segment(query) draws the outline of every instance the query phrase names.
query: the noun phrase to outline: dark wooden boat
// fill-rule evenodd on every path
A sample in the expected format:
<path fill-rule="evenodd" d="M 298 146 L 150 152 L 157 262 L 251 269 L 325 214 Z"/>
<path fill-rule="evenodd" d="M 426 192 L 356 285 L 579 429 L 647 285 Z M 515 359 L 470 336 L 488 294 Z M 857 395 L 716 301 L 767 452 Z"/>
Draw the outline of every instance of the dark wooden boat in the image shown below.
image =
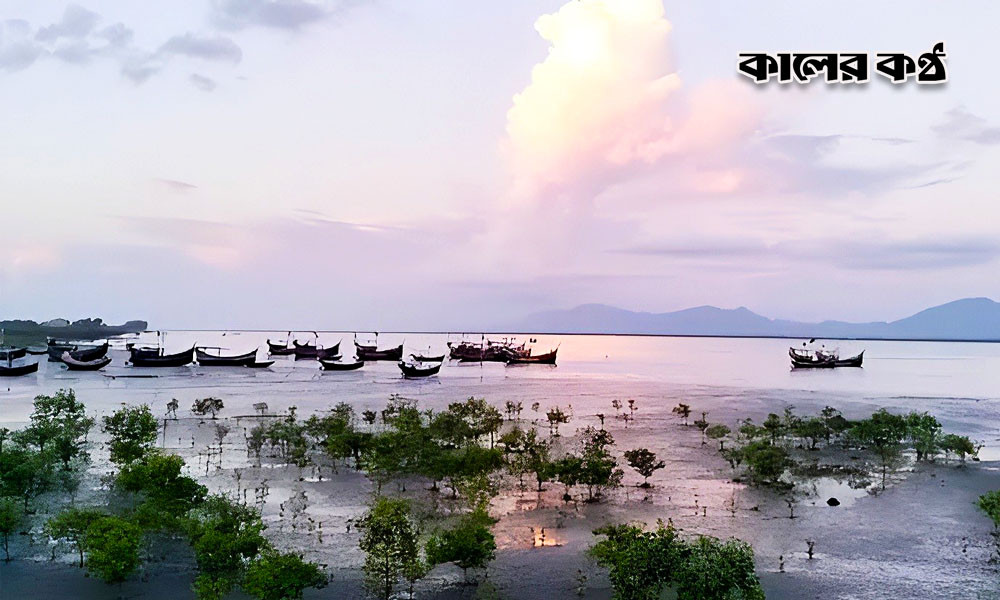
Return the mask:
<path fill-rule="evenodd" d="M 39 367 L 39 361 L 27 362 L 20 362 L 20 364 L 16 364 L 13 360 L 8 360 L 6 361 L 0 362 L 0 377 L 10 377 L 21 376 L 36 372 Z"/>
<path fill-rule="evenodd" d="M 510 358 L 507 362 L 508 365 L 528 364 L 536 364 L 555 365 L 558 348 L 548 353 L 536 355 L 516 356 Z"/>
<path fill-rule="evenodd" d="M 422 363 L 410 363 L 403 361 L 399 361 L 398 365 L 405 378 L 420 378 L 432 376 L 438 373 L 442 365 L 441 363 L 424 364 Z"/>
<path fill-rule="evenodd" d="M 134 347 L 130 349 L 130 362 L 132 366 L 141 367 L 172 367 L 183 366 L 193 362 L 195 353 L 194 347 L 182 352 L 171 354 L 163 354 L 161 349 L 146 349 Z"/>
<path fill-rule="evenodd" d="M 449 353 L 450 359 L 466 362 L 478 362 L 482 360 L 483 354 L 483 348 L 482 344 L 463 342 L 453 345 L 448 341 Z"/>
<path fill-rule="evenodd" d="M 792 368 L 795 369 L 818 368 L 836 368 L 836 361 L 832 360 L 821 360 L 805 361 L 792 359 Z"/>
<path fill-rule="evenodd" d="M 355 343 L 358 359 L 362 361 L 400 361 L 403 353 L 403 345 L 388 349 L 383 350 L 379 350 L 374 346 L 368 346 Z"/>
<path fill-rule="evenodd" d="M 443 354 L 435 356 L 422 355 L 418 354 L 409 354 L 410 358 L 417 362 L 422 362 L 426 363 L 431 362 L 443 362 L 445 359 L 445 355 Z"/>
<path fill-rule="evenodd" d="M 290 355 L 294 353 L 294 349 L 287 346 L 287 342 L 277 344 L 272 342 L 268 338 L 267 342 L 269 355 L 282 356 Z"/>
<path fill-rule="evenodd" d="M 71 352 L 65 352 L 60 358 L 70 371 L 96 371 L 103 368 L 112 362 L 112 358 L 105 355 L 92 360 L 84 361 L 78 360 L 74 358 Z"/>
<path fill-rule="evenodd" d="M 26 350 L 28 355 L 46 355 L 48 351 L 47 352 L 47 348 L 29 347 Z"/>
<path fill-rule="evenodd" d="M 275 360 L 267 360 L 265 361 L 256 361 L 248 365 L 250 368 L 259 369 L 265 369 L 269 367 L 274 364 Z"/>
<path fill-rule="evenodd" d="M 294 345 L 293 352 L 295 356 L 295 360 L 303 360 L 324 359 L 331 360 L 340 355 L 339 348 L 341 343 L 339 342 L 333 346 L 324 348 L 317 345 L 305 344 L 300 344 L 295 340 L 292 345 Z"/>
<path fill-rule="evenodd" d="M 0 360 L 6 361 L 7 360 L 13 360 L 25 357 L 28 352 L 27 348 L 9 347 L 7 348 L 0 348 Z"/>
<path fill-rule="evenodd" d="M 79 362 L 89 362 L 98 360 L 106 356 L 109 349 L 109 345 L 106 341 L 104 344 L 95 347 L 81 348 L 74 351 L 69 351 L 70 356 L 75 360 Z M 62 360 L 62 356 L 60 356 L 60 360 Z"/>
<path fill-rule="evenodd" d="M 228 356 L 218 355 L 214 355 L 204 351 L 202 348 L 196 348 L 196 358 L 199 365 L 204 366 L 252 366 L 256 361 L 257 349 L 244 354 Z"/>
<path fill-rule="evenodd" d="M 364 360 L 359 360 L 352 362 L 344 362 L 337 360 L 329 360 L 321 359 L 320 362 L 322 370 L 335 371 L 346 371 L 357 370 L 364 366 Z"/>
<path fill-rule="evenodd" d="M 68 342 L 50 339 L 47 344 L 47 348 L 48 360 L 51 362 L 61 362 L 61 357 L 64 352 L 77 350 L 77 346 Z"/>
<path fill-rule="evenodd" d="M 845 359 L 835 359 L 835 367 L 862 367 L 864 351 L 861 352 L 861 353 L 853 357 Z"/>

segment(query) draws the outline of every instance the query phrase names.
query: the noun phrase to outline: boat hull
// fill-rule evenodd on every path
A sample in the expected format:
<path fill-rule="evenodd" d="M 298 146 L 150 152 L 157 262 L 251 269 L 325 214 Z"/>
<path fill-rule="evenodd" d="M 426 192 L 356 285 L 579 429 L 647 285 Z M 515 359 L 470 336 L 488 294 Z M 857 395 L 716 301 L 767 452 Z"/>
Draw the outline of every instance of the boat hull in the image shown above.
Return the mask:
<path fill-rule="evenodd" d="M 432 376 L 437 374 L 442 366 L 440 363 L 426 367 L 407 363 L 400 361 L 398 365 L 404 377 L 409 378 L 422 378 Z"/>
<path fill-rule="evenodd" d="M 96 371 L 102 369 L 112 362 L 111 358 L 107 356 L 103 356 L 94 360 L 86 361 L 80 361 L 75 359 L 70 352 L 65 352 L 61 359 L 68 369 L 72 371 Z"/>
<path fill-rule="evenodd" d="M 218 356 L 212 355 L 200 349 L 196 349 L 196 360 L 200 366 L 227 366 L 231 367 L 250 366 L 256 362 L 256 350 L 244 354 L 231 356 Z"/>
<path fill-rule="evenodd" d="M 184 366 L 194 361 L 195 348 L 192 348 L 186 351 L 174 354 L 164 355 L 155 354 L 156 351 L 134 349 L 130 350 L 131 354 L 130 362 L 132 366 L 139 367 L 173 367 Z"/>
<path fill-rule="evenodd" d="M 320 360 L 321 368 L 326 371 L 350 371 L 359 369 L 364 366 L 364 361 L 361 360 L 347 363 L 333 360 Z"/>
<path fill-rule="evenodd" d="M 38 361 L 21 365 L 13 365 L 9 366 L 5 365 L 0 365 L 0 377 L 13 377 L 26 375 L 37 372 L 39 366 Z"/>

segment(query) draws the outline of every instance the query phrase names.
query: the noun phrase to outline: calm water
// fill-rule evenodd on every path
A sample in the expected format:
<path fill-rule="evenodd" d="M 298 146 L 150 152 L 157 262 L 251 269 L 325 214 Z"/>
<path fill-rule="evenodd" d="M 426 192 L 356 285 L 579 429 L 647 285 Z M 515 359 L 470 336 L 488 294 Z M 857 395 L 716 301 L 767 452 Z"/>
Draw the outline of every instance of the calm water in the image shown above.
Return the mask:
<path fill-rule="evenodd" d="M 446 363 L 439 376 L 428 380 L 403 380 L 393 362 L 370 363 L 358 372 L 322 373 L 315 361 L 295 361 L 283 356 L 268 370 L 187 367 L 163 369 L 125 367 L 125 350 L 112 350 L 114 362 L 100 373 L 71 373 L 56 363 L 44 363 L 38 375 L 0 381 L 0 422 L 15 425 L 27 419 L 32 396 L 72 386 L 94 410 L 105 411 L 123 402 L 146 402 L 155 405 L 176 397 L 189 403 L 192 396 L 218 395 L 248 412 L 251 402 L 265 400 L 277 407 L 291 403 L 303 410 L 320 410 L 339 400 L 378 405 L 391 393 L 451 400 L 474 394 L 499 402 L 509 399 L 571 403 L 598 411 L 608 410 L 609 397 L 640 397 L 665 406 L 675 398 L 696 398 L 717 412 L 745 410 L 780 410 L 783 405 L 809 406 L 885 406 L 929 410 L 958 431 L 975 435 L 987 444 L 987 455 L 1000 447 L 1000 344 L 975 343 L 858 341 L 832 342 L 844 357 L 865 350 L 865 368 L 791 371 L 786 351 L 792 340 L 765 339 L 604 336 L 537 336 L 536 353 L 559 347 L 558 366 L 514 366 Z M 163 335 L 167 352 L 183 350 L 194 344 L 221 347 L 224 353 L 242 353 L 260 347 L 262 359 L 266 356 L 265 339 L 284 339 L 285 333 L 176 331 Z M 444 353 L 446 341 L 459 338 L 442 334 L 381 334 L 377 340 L 381 348 L 404 343 L 406 352 Z M 319 344 L 329 346 L 342 340 L 342 353 L 353 351 L 353 333 L 319 333 Z M 315 342 L 313 334 L 299 333 L 301 342 Z M 139 343 L 155 343 L 155 337 L 147 334 Z"/>

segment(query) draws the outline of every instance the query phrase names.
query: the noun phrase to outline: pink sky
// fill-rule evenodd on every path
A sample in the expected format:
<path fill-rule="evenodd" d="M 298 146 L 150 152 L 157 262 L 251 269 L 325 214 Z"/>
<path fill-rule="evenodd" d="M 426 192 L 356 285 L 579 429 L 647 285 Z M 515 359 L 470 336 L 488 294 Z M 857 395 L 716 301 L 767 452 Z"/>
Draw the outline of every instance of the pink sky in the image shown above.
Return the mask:
<path fill-rule="evenodd" d="M 820 24 L 813 3 L 774 1 L 772 6 L 651 0 L 512 1 L 496 5 L 451 0 L 424 7 L 400 1 L 210 0 L 170 8 L 118 0 L 89 5 L 12 1 L 0 8 L 0 190 L 8 249 L 0 266 L 0 304 L 4 318 L 146 318 L 161 327 L 455 329 L 497 326 L 534 311 L 594 302 L 660 312 L 703 304 L 748 307 L 767 316 L 802 319 L 888 320 L 958 297 L 1000 295 L 996 160 L 1000 141 L 999 82 L 987 76 L 998 9 L 993 3 L 846 2 Z M 939 39 L 947 42 L 950 82 L 936 90 L 874 82 L 860 88 L 754 86 L 734 71 L 739 51 L 926 51 Z"/>

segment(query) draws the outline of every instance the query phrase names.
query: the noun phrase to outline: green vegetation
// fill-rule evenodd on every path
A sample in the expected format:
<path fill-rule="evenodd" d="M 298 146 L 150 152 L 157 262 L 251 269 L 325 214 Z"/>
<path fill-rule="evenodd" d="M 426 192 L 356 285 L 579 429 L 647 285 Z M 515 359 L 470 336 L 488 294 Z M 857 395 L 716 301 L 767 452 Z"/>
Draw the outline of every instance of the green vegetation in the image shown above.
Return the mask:
<path fill-rule="evenodd" d="M 613 525 L 598 529 L 594 533 L 605 537 L 591 548 L 590 555 L 602 566 L 608 568 L 615 600 L 657 600 L 666 588 L 672 588 L 679 600 L 726 600 L 730 599 L 763 600 L 764 595 L 754 571 L 753 550 L 749 545 L 738 540 L 723 541 L 703 536 L 689 542 L 680 538 L 672 527 L 664 527 L 661 522 L 655 531 L 648 532 L 634 525 Z"/>
<path fill-rule="evenodd" d="M 24 520 L 24 513 L 20 503 L 16 498 L 0 497 L 0 535 L 2 539 L 5 556 L 5 561 L 10 561 L 9 544 L 9 536 L 17 530 Z"/>
<path fill-rule="evenodd" d="M 70 543 L 77 551 L 79 558 L 79 567 L 84 567 L 84 555 L 87 544 L 87 534 L 90 526 L 98 520 L 108 515 L 98 509 L 80 508 L 69 508 L 48 520 L 44 528 L 46 534 L 53 540 L 64 540 Z"/>
<path fill-rule="evenodd" d="M 103 418 L 103 429 L 110 439 L 108 443 L 111 461 L 120 466 L 127 465 L 140 459 L 153 448 L 157 437 L 158 424 L 149 407 L 145 405 L 125 406 L 112 414 Z"/>
<path fill-rule="evenodd" d="M 140 566 L 140 549 L 142 538 L 142 530 L 136 525 L 120 517 L 106 516 L 95 520 L 86 531 L 84 548 L 86 552 L 88 570 L 108 583 L 118 583 L 123 581 Z"/>
<path fill-rule="evenodd" d="M 365 574 L 365 585 L 376 597 L 387 600 L 391 597 L 394 589 L 399 580 L 420 561 L 416 529 L 411 520 L 409 505 L 405 501 L 378 497 L 361 521 L 363 533 L 359 547 L 367 554 L 363 569 Z"/>
<path fill-rule="evenodd" d="M 260 600 L 298 600 L 302 598 L 304 589 L 312 587 L 321 588 L 326 586 L 328 579 L 317 565 L 305 561 L 297 554 L 269 551 L 249 566 L 244 579 L 243 590 L 251 596 Z"/>
<path fill-rule="evenodd" d="M 657 459 L 656 455 L 651 451 L 645 448 L 630 450 L 624 452 L 624 456 L 629 465 L 641 475 L 644 479 L 641 487 L 649 488 L 650 486 L 648 479 L 656 471 L 665 467 L 665 462 Z"/>
<path fill-rule="evenodd" d="M 484 510 L 480 509 L 463 516 L 457 525 L 452 528 L 436 534 L 429 539 L 426 546 L 427 563 L 434 565 L 445 563 L 454 563 L 463 570 L 464 578 L 468 582 L 468 570 L 483 568 L 494 559 L 496 547 L 495 540 L 490 528 L 496 522 Z"/>

